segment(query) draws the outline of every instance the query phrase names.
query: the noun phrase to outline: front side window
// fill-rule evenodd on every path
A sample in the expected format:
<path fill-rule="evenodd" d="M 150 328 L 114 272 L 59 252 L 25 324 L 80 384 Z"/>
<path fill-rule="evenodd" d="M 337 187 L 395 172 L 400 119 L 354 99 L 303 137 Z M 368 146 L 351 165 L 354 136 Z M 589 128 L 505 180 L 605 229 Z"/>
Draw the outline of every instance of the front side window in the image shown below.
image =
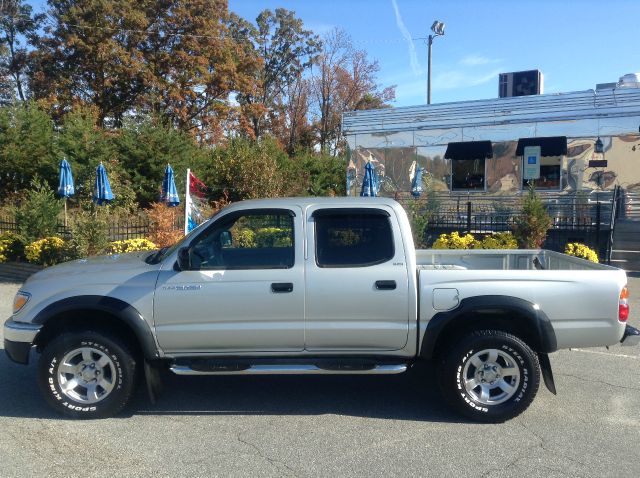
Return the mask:
<path fill-rule="evenodd" d="M 372 210 L 366 210 L 347 212 L 323 210 L 314 213 L 315 228 L 316 262 L 319 267 L 365 267 L 383 263 L 393 258 L 394 254 L 393 234 L 388 214 L 382 211 Z"/>
<path fill-rule="evenodd" d="M 229 217 L 222 218 L 194 240 L 189 249 L 192 270 L 222 270 L 291 268 L 294 264 L 294 229 L 292 212 L 286 211 L 260 210 L 228 215 Z"/>

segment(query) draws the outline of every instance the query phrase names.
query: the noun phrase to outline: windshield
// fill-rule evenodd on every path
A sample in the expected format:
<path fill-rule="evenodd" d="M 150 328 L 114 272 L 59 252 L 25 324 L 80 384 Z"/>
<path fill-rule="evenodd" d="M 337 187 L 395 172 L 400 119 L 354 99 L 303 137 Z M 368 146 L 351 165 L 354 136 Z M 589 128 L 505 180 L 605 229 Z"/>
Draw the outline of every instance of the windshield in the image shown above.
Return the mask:
<path fill-rule="evenodd" d="M 191 239 L 191 237 L 202 230 L 201 226 L 209 222 L 209 220 L 202 223 L 192 230 L 185 236 L 177 242 L 171 246 L 164 247 L 150 254 L 145 260 L 148 264 L 157 264 L 173 253 L 176 250 Z"/>

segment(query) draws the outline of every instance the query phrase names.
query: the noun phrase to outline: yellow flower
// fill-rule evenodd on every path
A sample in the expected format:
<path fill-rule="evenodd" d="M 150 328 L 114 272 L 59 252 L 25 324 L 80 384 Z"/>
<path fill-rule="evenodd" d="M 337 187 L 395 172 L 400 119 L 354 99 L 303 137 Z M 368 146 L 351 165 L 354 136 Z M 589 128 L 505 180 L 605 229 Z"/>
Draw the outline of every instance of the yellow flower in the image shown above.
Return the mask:
<path fill-rule="evenodd" d="M 597 253 L 592 249 L 585 245 L 581 243 L 568 243 L 565 248 L 565 254 L 576 257 L 588 260 L 592 262 L 598 263 L 599 261 Z"/>
<path fill-rule="evenodd" d="M 147 239 L 142 238 L 140 239 L 130 239 L 111 242 L 107 248 L 107 254 L 122 254 L 132 252 L 144 251 L 153 250 L 158 248 L 155 244 Z"/>

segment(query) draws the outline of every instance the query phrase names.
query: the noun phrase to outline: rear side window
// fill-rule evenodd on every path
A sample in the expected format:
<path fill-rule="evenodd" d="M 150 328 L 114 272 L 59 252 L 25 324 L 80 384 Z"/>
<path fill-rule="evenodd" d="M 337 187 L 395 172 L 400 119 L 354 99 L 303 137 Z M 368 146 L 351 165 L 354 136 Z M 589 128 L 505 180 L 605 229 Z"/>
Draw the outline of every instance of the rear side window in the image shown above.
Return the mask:
<path fill-rule="evenodd" d="M 326 210 L 317 211 L 314 215 L 315 227 L 316 262 L 319 267 L 365 267 L 383 263 L 394 257 L 394 244 L 392 230 L 388 214 L 383 211 L 366 209 L 360 211 L 346 212 Z"/>

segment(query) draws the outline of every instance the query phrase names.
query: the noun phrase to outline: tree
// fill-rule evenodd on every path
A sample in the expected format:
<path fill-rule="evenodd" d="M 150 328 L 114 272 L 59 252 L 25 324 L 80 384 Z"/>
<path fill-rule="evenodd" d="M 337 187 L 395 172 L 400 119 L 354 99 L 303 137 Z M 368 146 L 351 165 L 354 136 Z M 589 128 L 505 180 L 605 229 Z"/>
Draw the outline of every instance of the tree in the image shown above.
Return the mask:
<path fill-rule="evenodd" d="M 168 118 L 171 124 L 184 131 L 192 131 L 201 141 L 211 143 L 221 139 L 225 122 L 231 109 L 229 98 L 234 91 L 246 92 L 253 88 L 253 74 L 259 62 L 254 50 L 242 38 L 244 25 L 239 17 L 228 13 L 226 0 L 165 0 L 157 2 L 146 11 L 150 26 L 149 33 L 142 47 L 148 71 L 145 82 L 144 108 L 149 110 L 153 115 Z"/>
<path fill-rule="evenodd" d="M 286 154 L 273 138 L 268 137 L 258 141 L 246 138 L 233 138 L 223 147 L 211 150 L 207 158 L 198 165 L 196 170 L 199 178 L 210 188 L 210 198 L 221 198 L 226 192 L 228 199 L 233 201 L 258 198 L 283 196 L 287 192 L 286 183 L 283 179 L 281 164 L 289 160 Z"/>
<path fill-rule="evenodd" d="M 314 103 L 315 125 L 320 149 L 334 155 L 339 153 L 343 147 L 343 140 L 341 132 L 341 116 L 343 112 L 353 110 L 386 107 L 388 101 L 395 99 L 395 86 L 380 89 L 376 81 L 376 75 L 380 68 L 376 61 L 371 62 L 364 51 L 355 49 L 349 36 L 342 30 L 336 28 L 324 38 L 322 51 L 317 60 L 316 67 L 312 72 L 311 87 Z"/>
<path fill-rule="evenodd" d="M 36 43 L 38 36 L 38 31 L 41 27 L 45 18 L 45 14 L 34 14 L 31 6 L 23 3 L 23 0 L 3 0 L 0 4 L 0 78 L 4 79 L 3 84 L 0 88 L 4 91 L 3 97 L 14 98 L 13 90 L 17 91 L 19 100 L 25 101 L 27 97 L 25 78 L 29 64 L 29 57 L 28 46 Z"/>
<path fill-rule="evenodd" d="M 149 26 L 147 17 L 141 12 L 148 0 L 133 3 L 126 0 L 49 0 L 49 13 L 52 23 L 45 28 L 45 34 L 39 41 L 34 57 L 35 62 L 32 80 L 32 87 L 35 97 L 41 100 L 43 104 L 52 108 L 60 115 L 79 103 L 97 107 L 99 125 L 120 126 L 124 116 L 134 105 L 144 90 L 145 70 L 144 58 L 138 48 Z"/>
<path fill-rule="evenodd" d="M 158 201 L 165 168 L 168 163 L 172 164 L 176 177 L 176 184 L 179 190 L 183 191 L 184 181 L 187 167 L 194 167 L 199 164 L 206 151 L 198 147 L 193 137 L 177 129 L 158 118 L 148 118 L 138 124 L 131 122 L 126 123 L 114 141 L 120 163 L 127 178 L 135 192 L 136 202 L 142 207 L 146 207 L 154 202 Z"/>
<path fill-rule="evenodd" d="M 0 108 L 0 196 L 5 197 L 12 191 L 25 189 L 36 175 L 47 182 L 51 188 L 57 187 L 57 172 L 56 149 L 53 123 L 46 112 L 27 102 L 16 104 L 12 106 Z"/>
<path fill-rule="evenodd" d="M 92 198 L 96 167 L 102 162 L 106 165 L 116 158 L 116 150 L 114 146 L 112 136 L 105 129 L 98 127 L 98 117 L 99 113 L 96 108 L 86 107 L 78 107 L 64 116 L 60 125 L 57 129 L 56 142 L 59 153 L 55 161 L 56 166 L 63 157 L 70 163 L 74 177 L 75 187 L 75 194 L 73 199 L 79 201 L 90 202 Z M 113 183 L 113 173 L 109 167 L 109 179 Z M 116 197 L 119 201 L 121 191 L 116 191 Z M 112 188 L 118 185 L 112 184 Z"/>
<path fill-rule="evenodd" d="M 314 143 L 313 128 L 309 121 L 310 84 L 309 80 L 300 75 L 287 87 L 287 97 L 288 101 L 285 105 L 285 113 L 288 127 L 281 138 L 281 143 L 286 145 L 286 150 L 292 156 L 298 148 L 309 150 L 313 147 Z"/>
<path fill-rule="evenodd" d="M 283 109 L 289 89 L 301 76 L 304 71 L 311 66 L 321 46 L 319 39 L 313 32 L 304 29 L 302 21 L 295 16 L 295 12 L 279 8 L 274 11 L 266 10 L 260 13 L 256 20 L 257 27 L 253 28 L 243 25 L 252 38 L 255 49 L 263 62 L 256 72 L 256 89 L 252 92 L 238 95 L 238 100 L 243 105 L 253 137 L 260 138 L 266 133 L 273 133 L 282 128 L 285 121 L 285 117 Z"/>

